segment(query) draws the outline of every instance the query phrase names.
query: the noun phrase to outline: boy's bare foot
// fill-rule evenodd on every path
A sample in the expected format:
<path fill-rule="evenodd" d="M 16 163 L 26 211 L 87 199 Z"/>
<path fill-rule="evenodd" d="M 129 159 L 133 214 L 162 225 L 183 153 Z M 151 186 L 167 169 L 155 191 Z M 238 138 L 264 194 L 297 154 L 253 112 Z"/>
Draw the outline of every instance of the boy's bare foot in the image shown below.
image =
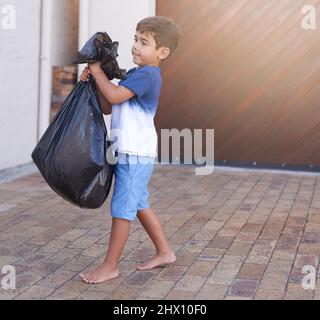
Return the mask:
<path fill-rule="evenodd" d="M 138 266 L 137 269 L 140 270 L 149 270 L 157 267 L 166 265 L 174 263 L 176 261 L 176 257 L 173 251 L 168 253 L 164 254 L 157 253 L 152 257 L 145 263 L 141 266 Z"/>
<path fill-rule="evenodd" d="M 87 283 L 94 284 L 96 284 L 104 282 L 108 280 L 118 277 L 119 273 L 119 269 L 117 266 L 116 268 L 112 267 L 108 264 L 105 263 L 90 272 L 84 274 L 82 273 L 79 274 L 83 281 Z"/>

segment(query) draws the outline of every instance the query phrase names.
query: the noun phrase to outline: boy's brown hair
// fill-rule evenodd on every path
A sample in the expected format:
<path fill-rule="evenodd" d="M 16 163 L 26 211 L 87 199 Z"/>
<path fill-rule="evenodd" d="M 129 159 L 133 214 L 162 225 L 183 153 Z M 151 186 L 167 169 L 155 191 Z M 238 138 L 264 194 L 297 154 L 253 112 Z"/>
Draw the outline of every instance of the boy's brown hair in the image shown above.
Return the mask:
<path fill-rule="evenodd" d="M 167 47 L 171 50 L 169 56 L 171 56 L 177 47 L 179 39 L 181 34 L 181 30 L 179 26 L 171 19 L 167 17 L 163 16 L 153 16 L 142 19 L 137 25 L 136 31 L 143 33 L 151 33 L 155 40 L 156 44 L 156 49 L 159 49 L 161 47 Z"/>

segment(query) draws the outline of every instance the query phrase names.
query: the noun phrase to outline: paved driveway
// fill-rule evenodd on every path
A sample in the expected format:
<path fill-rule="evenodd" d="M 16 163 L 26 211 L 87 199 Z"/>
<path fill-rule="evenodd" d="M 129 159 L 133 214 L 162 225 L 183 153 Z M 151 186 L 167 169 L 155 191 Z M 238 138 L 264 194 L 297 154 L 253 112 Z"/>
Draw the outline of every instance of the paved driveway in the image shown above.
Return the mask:
<path fill-rule="evenodd" d="M 195 176 L 194 166 L 156 165 L 150 188 L 150 202 L 162 221 L 169 240 L 177 255 L 177 260 L 174 265 L 155 269 L 151 271 L 137 271 L 136 266 L 153 254 L 153 246 L 137 219 L 132 225 L 130 236 L 120 262 L 121 276 L 104 284 L 92 285 L 83 283 L 78 276 L 79 272 L 90 269 L 103 261 L 105 255 L 111 226 L 109 206 L 111 194 L 101 209 L 93 210 L 84 210 L 67 203 L 50 189 L 38 173 L 0 184 L 0 268 L 6 265 L 13 265 L 16 269 L 16 290 L 0 290 L 0 299 L 304 299 L 318 299 L 320 295 L 320 283 L 317 289 L 304 289 L 301 284 L 304 276 L 310 277 L 309 286 L 319 269 L 320 241 L 320 196 L 319 175 L 282 173 L 248 170 L 227 170 L 217 167 L 210 176 Z M 303 266 L 309 266 L 307 274 Z"/>

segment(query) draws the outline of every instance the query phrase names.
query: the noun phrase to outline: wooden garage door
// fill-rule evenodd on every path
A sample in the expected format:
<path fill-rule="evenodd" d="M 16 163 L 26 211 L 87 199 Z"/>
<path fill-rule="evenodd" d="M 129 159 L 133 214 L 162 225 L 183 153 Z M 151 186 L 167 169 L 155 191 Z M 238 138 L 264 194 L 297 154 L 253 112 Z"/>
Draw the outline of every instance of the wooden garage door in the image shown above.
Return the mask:
<path fill-rule="evenodd" d="M 215 159 L 235 163 L 250 163 L 278 165 L 319 165 L 320 155 L 320 0 L 157 0 L 157 14 L 173 18 L 183 30 L 179 47 L 173 56 L 162 64 L 163 84 L 159 108 L 155 120 L 160 141 L 160 129 L 210 128 L 215 130 Z M 302 26 L 302 21 L 305 15 L 301 10 L 306 4 L 315 6 L 317 29 L 305 30 Z M 159 154 L 161 159 L 160 142 L 159 144 Z"/>

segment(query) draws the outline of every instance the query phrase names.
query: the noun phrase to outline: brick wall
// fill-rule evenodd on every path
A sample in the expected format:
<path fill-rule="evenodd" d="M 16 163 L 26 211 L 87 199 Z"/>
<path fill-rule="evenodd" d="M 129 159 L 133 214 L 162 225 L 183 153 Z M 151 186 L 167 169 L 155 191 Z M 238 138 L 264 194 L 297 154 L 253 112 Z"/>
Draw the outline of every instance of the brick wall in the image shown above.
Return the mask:
<path fill-rule="evenodd" d="M 52 95 L 51 102 L 50 123 L 60 108 L 67 97 L 74 88 L 77 83 L 77 65 L 72 65 L 70 66 L 54 66 L 52 70 L 53 74 L 52 81 Z"/>

